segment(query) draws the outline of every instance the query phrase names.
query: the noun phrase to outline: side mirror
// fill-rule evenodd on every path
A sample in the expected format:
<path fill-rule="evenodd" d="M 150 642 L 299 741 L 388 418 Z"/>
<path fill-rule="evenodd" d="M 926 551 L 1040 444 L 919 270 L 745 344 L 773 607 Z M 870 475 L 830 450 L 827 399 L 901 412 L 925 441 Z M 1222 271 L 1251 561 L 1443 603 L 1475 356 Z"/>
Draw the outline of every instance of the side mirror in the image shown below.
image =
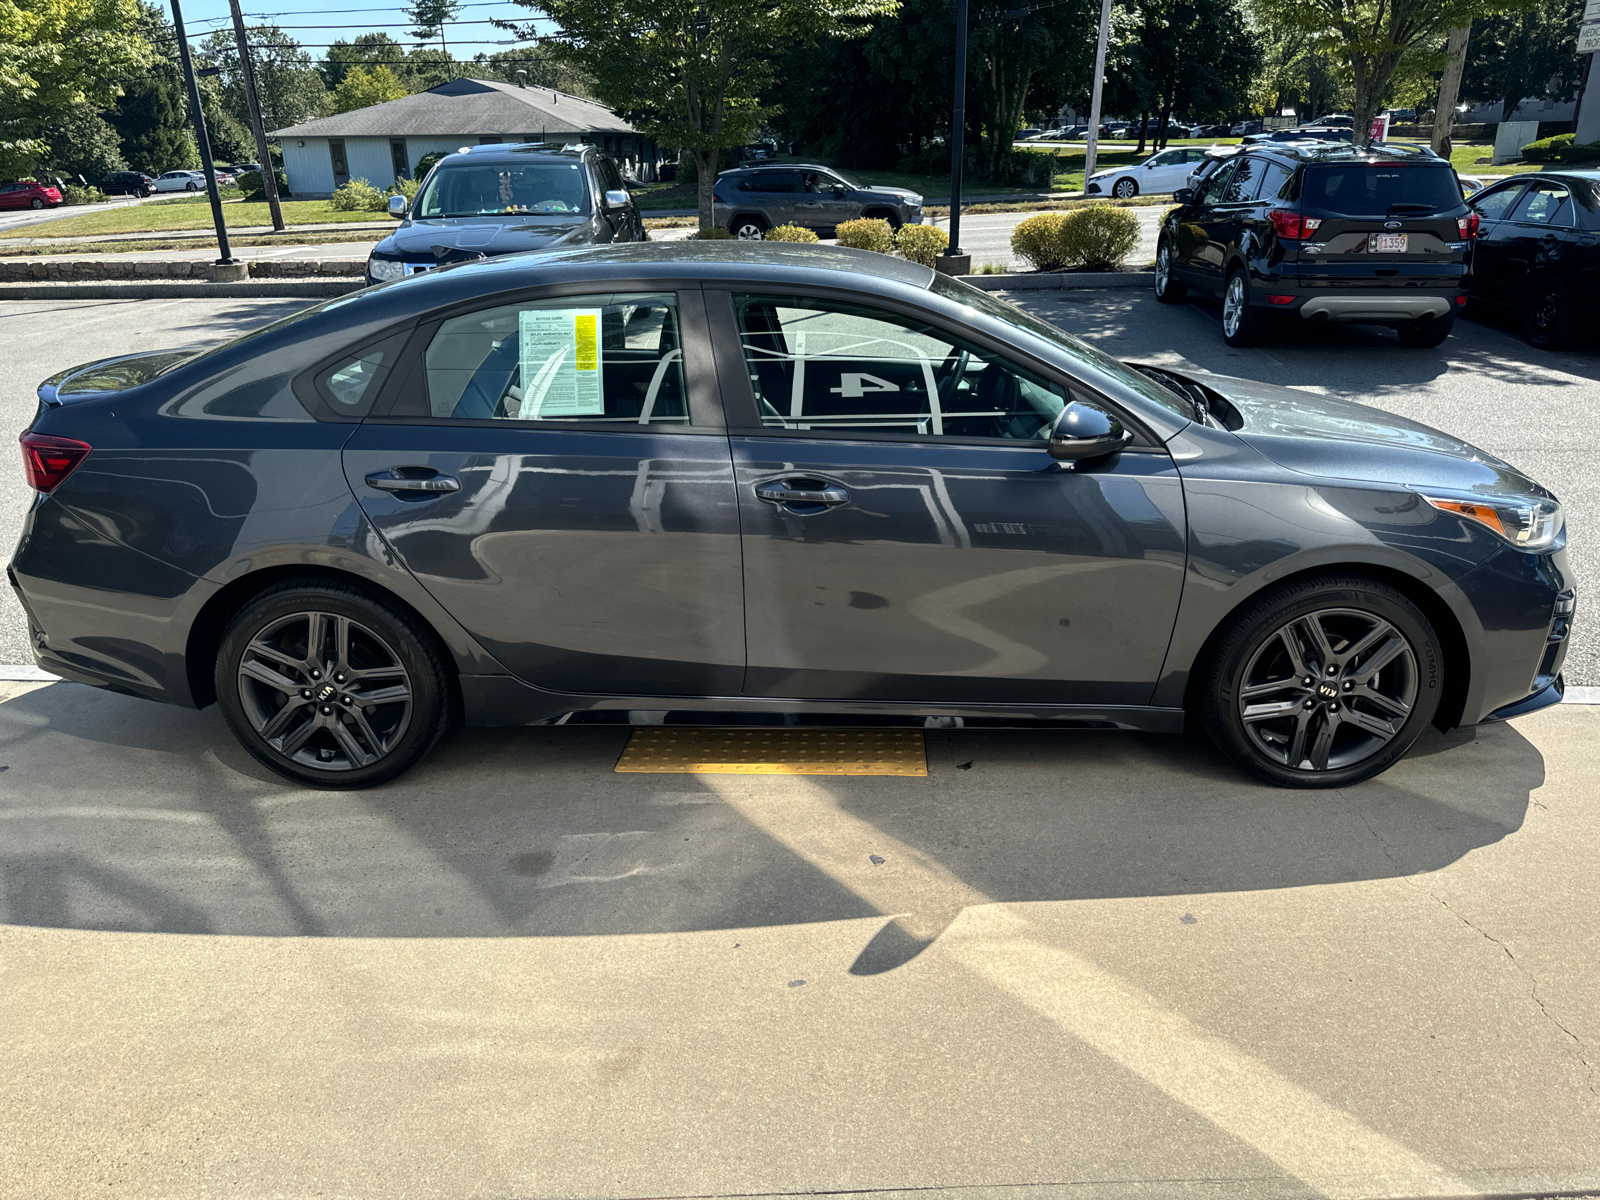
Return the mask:
<path fill-rule="evenodd" d="M 630 197 L 628 192 L 624 190 L 607 190 L 604 195 L 604 206 L 608 211 L 612 211 L 627 208 L 630 203 Z"/>
<path fill-rule="evenodd" d="M 1067 404 L 1057 418 L 1048 443 L 1050 457 L 1059 461 L 1071 461 L 1097 458 L 1116 453 L 1132 441 L 1132 436 L 1111 413 L 1087 402 L 1075 401 Z"/>
<path fill-rule="evenodd" d="M 1186 187 L 1176 190 L 1173 194 L 1173 199 L 1176 204 L 1181 205 L 1188 205 L 1194 203 L 1195 194 L 1194 189 Z"/>
<path fill-rule="evenodd" d="M 409 203 L 406 197 L 402 195 L 393 195 L 388 198 L 387 207 L 388 214 L 397 219 L 404 217 L 408 211 Z"/>

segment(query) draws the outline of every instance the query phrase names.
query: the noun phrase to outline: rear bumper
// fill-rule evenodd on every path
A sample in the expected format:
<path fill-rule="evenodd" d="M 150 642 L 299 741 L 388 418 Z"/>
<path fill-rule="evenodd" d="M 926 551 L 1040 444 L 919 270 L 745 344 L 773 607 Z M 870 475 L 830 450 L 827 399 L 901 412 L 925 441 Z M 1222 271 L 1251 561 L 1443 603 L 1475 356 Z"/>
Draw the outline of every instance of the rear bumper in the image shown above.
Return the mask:
<path fill-rule="evenodd" d="M 1305 319 L 1365 323 L 1411 321 L 1445 316 L 1456 309 L 1455 297 L 1461 293 L 1447 294 L 1406 294 L 1395 296 L 1359 295 L 1312 296 L 1302 301 L 1295 309 Z"/>

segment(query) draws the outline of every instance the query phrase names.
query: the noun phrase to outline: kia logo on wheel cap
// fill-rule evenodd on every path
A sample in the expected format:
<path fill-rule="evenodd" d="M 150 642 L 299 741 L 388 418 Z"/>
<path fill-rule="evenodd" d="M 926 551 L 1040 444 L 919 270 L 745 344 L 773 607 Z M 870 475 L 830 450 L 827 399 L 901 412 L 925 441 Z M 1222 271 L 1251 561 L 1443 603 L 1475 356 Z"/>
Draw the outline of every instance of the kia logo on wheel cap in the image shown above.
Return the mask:
<path fill-rule="evenodd" d="M 1337 697 L 1339 693 L 1337 687 L 1330 683 L 1324 683 L 1318 687 L 1318 695 L 1325 699 L 1333 699 Z"/>
<path fill-rule="evenodd" d="M 332 698 L 336 695 L 336 690 L 332 685 L 326 684 L 320 689 L 318 696 L 319 700 L 326 701 Z"/>

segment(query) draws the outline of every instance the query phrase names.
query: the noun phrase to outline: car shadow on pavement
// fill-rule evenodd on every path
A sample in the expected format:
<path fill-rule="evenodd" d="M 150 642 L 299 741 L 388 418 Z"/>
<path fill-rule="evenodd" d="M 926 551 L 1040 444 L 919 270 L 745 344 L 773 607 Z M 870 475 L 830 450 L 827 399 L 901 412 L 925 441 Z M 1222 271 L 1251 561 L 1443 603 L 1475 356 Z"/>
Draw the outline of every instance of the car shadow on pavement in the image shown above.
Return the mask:
<path fill-rule="evenodd" d="M 308 791 L 279 782 L 236 747 L 217 713 L 176 709 L 60 683 L 0 703 L 0 923 L 61 928 L 259 936 L 452 937 L 630 935 L 872 918 L 890 921 L 852 969 L 875 975 L 910 959 L 964 908 L 987 903 L 1184 895 L 1335 884 L 1432 872 L 1516 832 L 1545 773 L 1541 753 L 1510 725 L 1426 737 L 1413 754 L 1379 779 L 1346 791 L 1291 791 L 1255 784 L 1197 739 L 1132 734 L 966 731 L 928 733 L 928 777 L 613 774 L 627 729 L 579 727 L 461 731 L 400 781 L 367 792 Z"/>

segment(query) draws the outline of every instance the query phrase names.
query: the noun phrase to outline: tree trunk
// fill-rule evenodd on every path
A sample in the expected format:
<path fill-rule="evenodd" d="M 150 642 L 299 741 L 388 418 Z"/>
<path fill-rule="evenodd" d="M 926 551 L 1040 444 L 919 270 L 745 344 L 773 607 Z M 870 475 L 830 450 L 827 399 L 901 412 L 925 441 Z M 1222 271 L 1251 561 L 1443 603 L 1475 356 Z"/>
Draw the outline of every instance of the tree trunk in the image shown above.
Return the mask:
<path fill-rule="evenodd" d="M 1135 156 L 1143 155 L 1146 150 L 1147 132 L 1150 114 L 1149 110 L 1144 110 L 1141 115 L 1139 139 L 1135 152 Z"/>
<path fill-rule="evenodd" d="M 697 169 L 697 199 L 699 236 L 706 237 L 714 226 L 713 207 L 713 191 L 720 150 L 691 150 Z"/>
<path fill-rule="evenodd" d="M 1471 26 L 1470 22 L 1451 31 L 1447 47 L 1447 60 L 1441 81 L 1431 137 L 1432 149 L 1448 159 L 1453 120 L 1466 58 Z"/>

